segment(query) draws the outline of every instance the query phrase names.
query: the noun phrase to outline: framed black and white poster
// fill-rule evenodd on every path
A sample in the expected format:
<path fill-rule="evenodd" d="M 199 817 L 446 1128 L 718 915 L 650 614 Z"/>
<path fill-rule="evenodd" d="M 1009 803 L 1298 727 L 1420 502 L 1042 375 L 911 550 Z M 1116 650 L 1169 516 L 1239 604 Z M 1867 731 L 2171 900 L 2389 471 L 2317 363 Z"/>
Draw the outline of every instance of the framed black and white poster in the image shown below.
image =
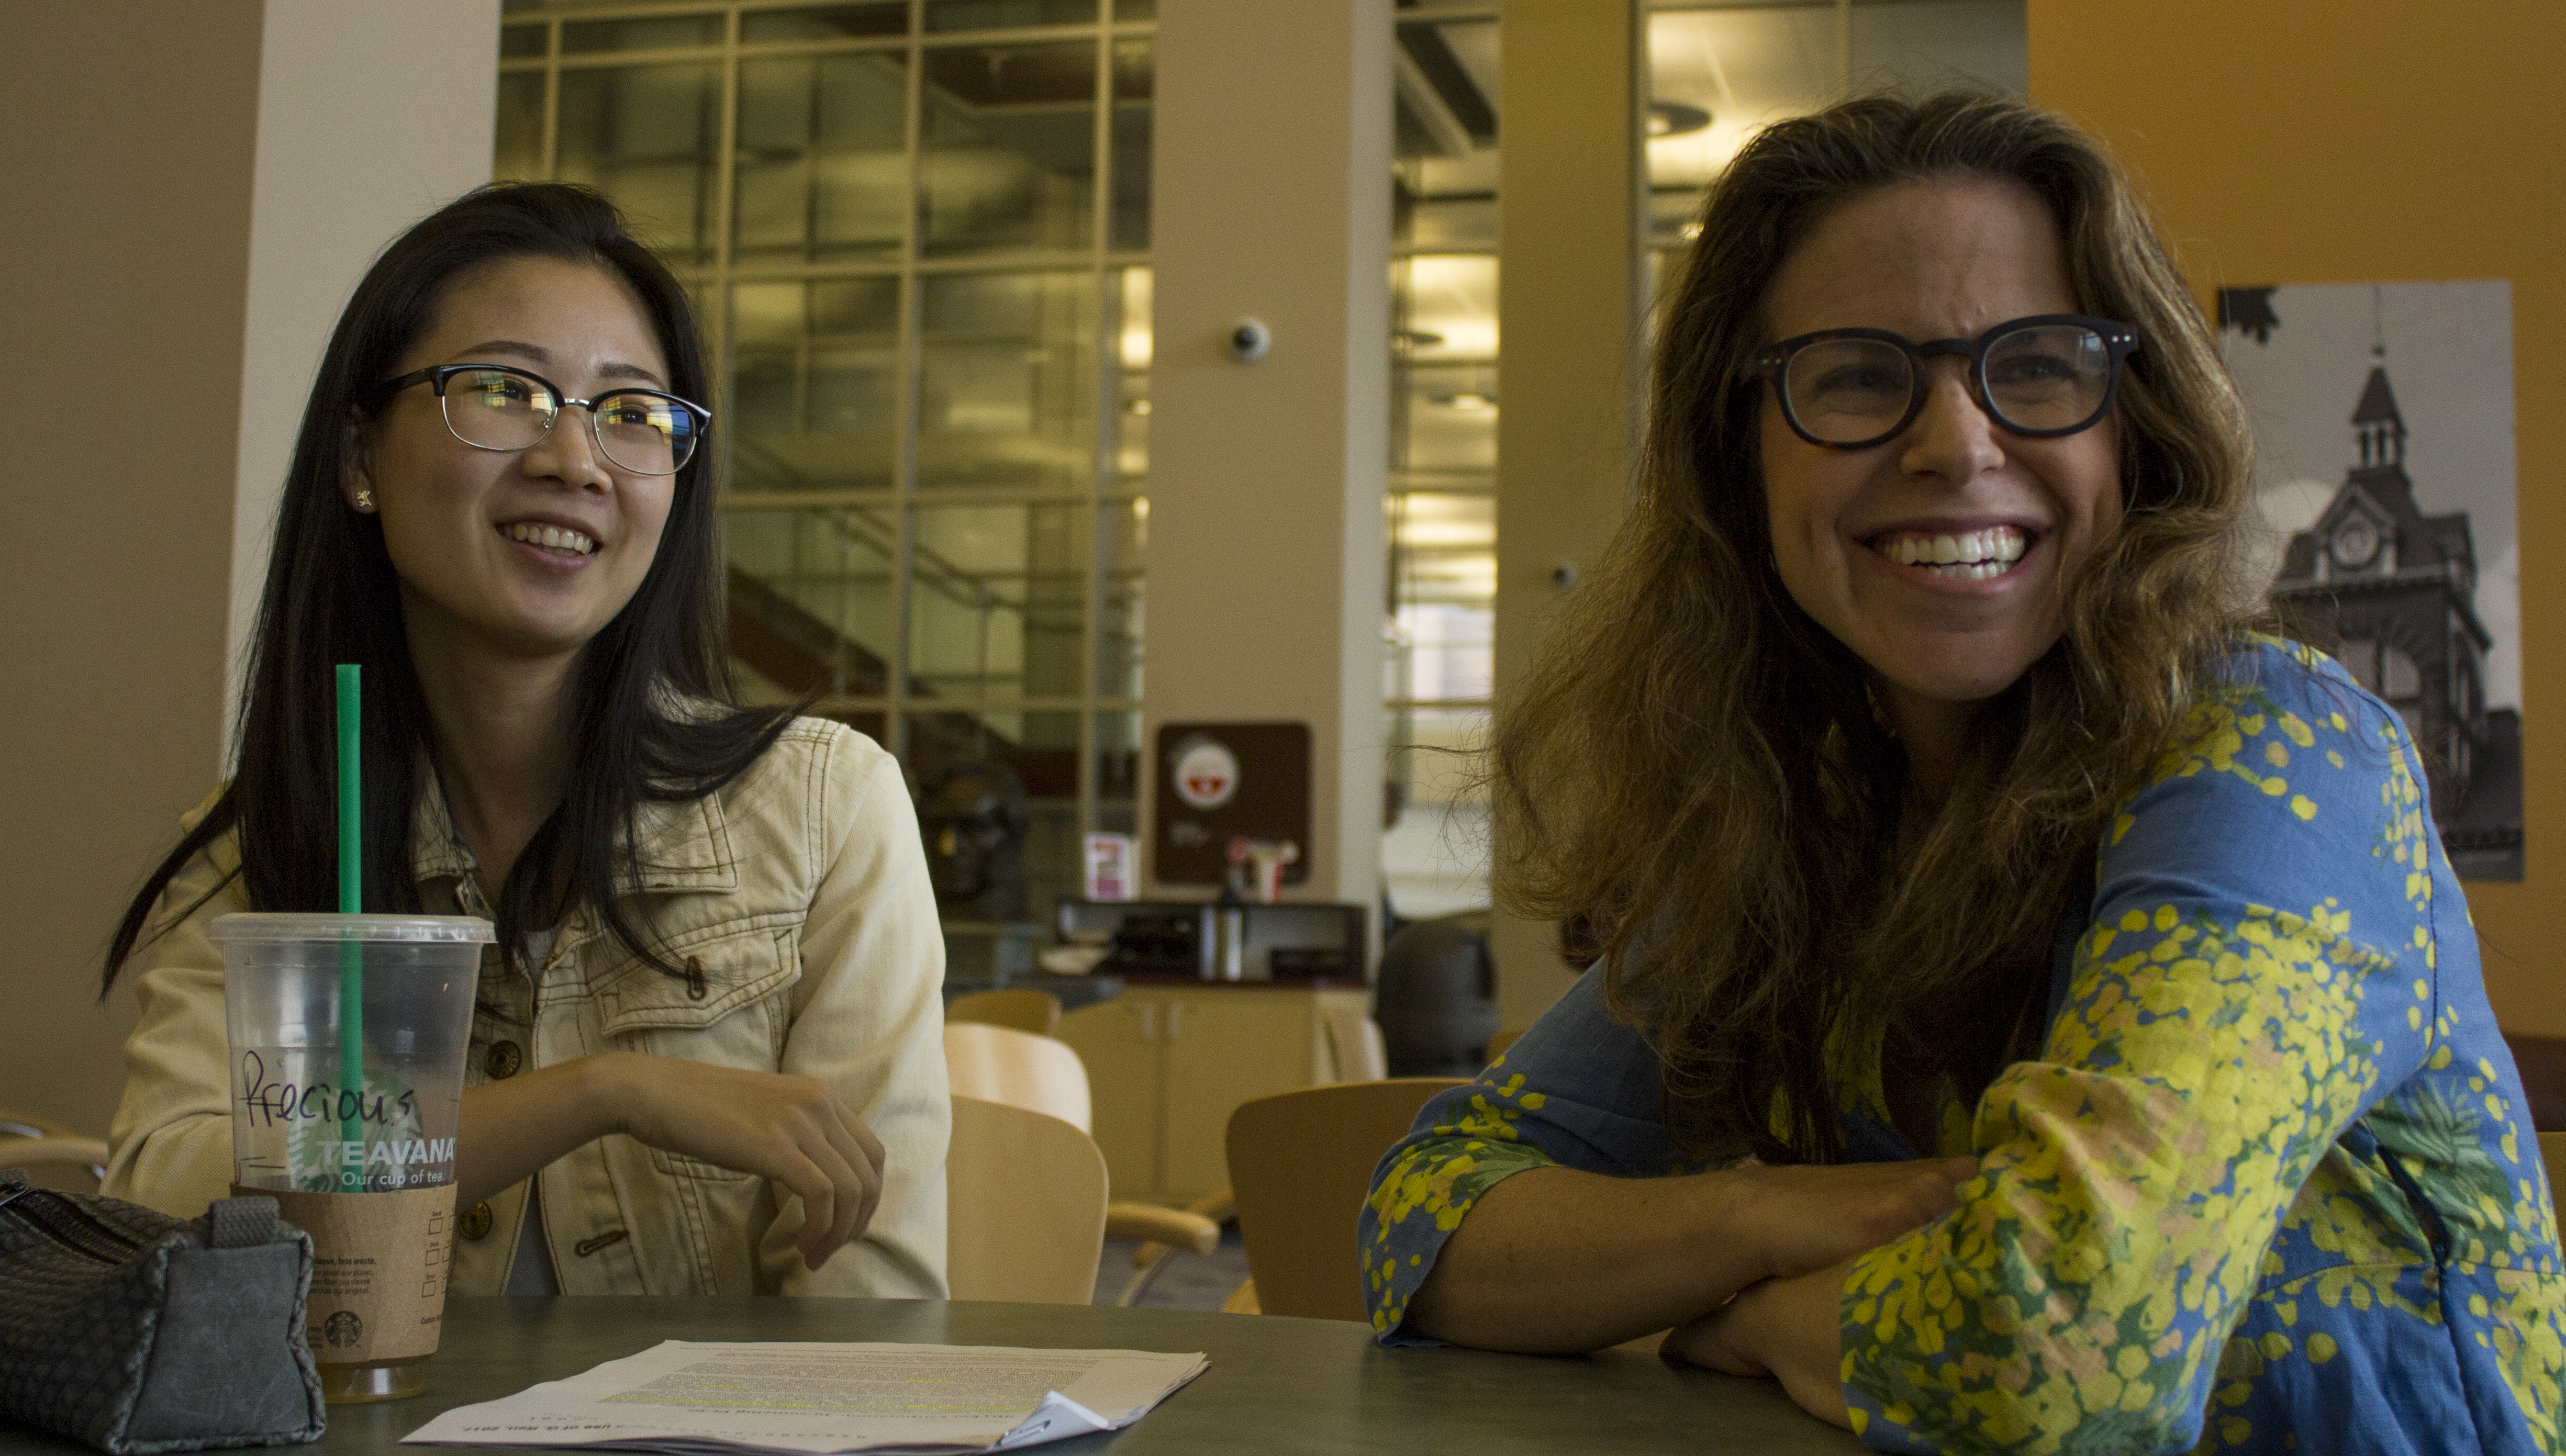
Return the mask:
<path fill-rule="evenodd" d="M 2510 283 L 2494 280 L 2257 287 L 2220 290 L 2217 316 L 2224 355 L 2253 420 L 2257 446 L 2255 576 L 2292 635 L 2328 651 L 2404 717 L 2427 765 L 2433 811 L 2454 868 L 2465 879 L 2519 880 L 2523 875 L 2519 556 L 2516 515 Z"/>

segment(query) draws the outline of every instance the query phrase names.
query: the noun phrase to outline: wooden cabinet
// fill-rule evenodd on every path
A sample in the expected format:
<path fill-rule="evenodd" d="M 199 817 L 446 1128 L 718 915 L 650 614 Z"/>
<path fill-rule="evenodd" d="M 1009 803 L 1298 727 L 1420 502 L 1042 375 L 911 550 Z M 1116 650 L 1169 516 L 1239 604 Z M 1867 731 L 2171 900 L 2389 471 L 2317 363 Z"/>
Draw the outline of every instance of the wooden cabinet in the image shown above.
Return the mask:
<path fill-rule="evenodd" d="M 1108 1162 L 1115 1199 L 1182 1203 L 1228 1186 L 1224 1139 L 1229 1114 L 1245 1100 L 1340 1080 L 1327 1026 L 1329 1014 L 1363 1016 L 1369 1005 L 1369 990 L 1226 983 L 1210 985 L 1129 985 L 1121 998 L 1064 1015 L 1057 1035 L 1077 1050 L 1086 1065 L 1092 1092 L 1094 1135 Z"/>

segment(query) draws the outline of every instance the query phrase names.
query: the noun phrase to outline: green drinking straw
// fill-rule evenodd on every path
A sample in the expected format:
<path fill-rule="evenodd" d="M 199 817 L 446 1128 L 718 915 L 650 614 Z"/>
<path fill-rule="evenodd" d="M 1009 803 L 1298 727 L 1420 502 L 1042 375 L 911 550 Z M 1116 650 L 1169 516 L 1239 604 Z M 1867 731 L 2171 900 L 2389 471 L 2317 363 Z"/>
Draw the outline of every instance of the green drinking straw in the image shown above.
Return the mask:
<path fill-rule="evenodd" d="M 340 912 L 351 915 L 363 913 L 363 887 L 361 797 L 361 665 L 345 662 L 336 667 L 336 696 L 339 760 L 338 780 L 340 844 L 339 852 Z M 363 947 L 354 939 L 340 941 L 340 1073 L 342 1089 L 355 1093 L 360 1122 L 363 1100 Z M 342 1140 L 356 1140 L 356 1135 L 343 1117 Z"/>

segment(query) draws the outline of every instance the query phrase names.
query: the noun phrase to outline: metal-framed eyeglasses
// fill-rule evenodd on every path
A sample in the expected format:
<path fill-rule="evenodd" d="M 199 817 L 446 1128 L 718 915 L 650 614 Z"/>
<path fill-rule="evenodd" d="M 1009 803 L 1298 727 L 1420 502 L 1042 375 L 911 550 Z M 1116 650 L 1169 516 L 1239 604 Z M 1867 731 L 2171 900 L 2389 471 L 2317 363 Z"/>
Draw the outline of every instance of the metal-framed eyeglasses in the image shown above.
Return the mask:
<path fill-rule="evenodd" d="M 1786 422 L 1800 438 L 1820 447 L 1853 451 L 1882 443 L 1904 432 L 1922 412 L 1929 392 L 1925 363 L 1942 355 L 1965 359 L 1968 392 L 1995 424 L 2019 436 L 2054 439 L 2090 428 L 2109 411 L 2127 359 L 2141 347 L 2135 328 L 2108 320 L 2070 315 L 2037 315 L 2001 323 L 1973 340 L 1954 338 L 1916 343 L 1889 331 L 1854 328 L 1821 331 L 1778 342 L 1757 359 L 1757 367 L 1772 383 Z"/>
<path fill-rule="evenodd" d="M 599 450 L 615 467 L 640 475 L 669 475 L 681 469 L 693 455 L 711 419 L 709 409 L 664 391 L 636 387 L 607 390 L 590 399 L 573 398 L 544 377 L 516 366 L 477 364 L 428 366 L 389 380 L 379 390 L 383 399 L 419 382 L 432 385 L 449 432 L 463 444 L 499 453 L 525 450 L 542 441 L 565 407 L 578 406 L 589 411 L 591 432 Z"/>

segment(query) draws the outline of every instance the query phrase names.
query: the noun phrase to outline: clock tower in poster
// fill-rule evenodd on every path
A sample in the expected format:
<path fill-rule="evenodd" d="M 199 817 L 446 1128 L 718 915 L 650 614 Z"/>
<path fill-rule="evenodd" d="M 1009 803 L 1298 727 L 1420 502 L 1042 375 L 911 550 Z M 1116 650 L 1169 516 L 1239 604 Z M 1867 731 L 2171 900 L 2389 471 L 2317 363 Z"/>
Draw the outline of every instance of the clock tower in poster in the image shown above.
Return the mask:
<path fill-rule="evenodd" d="M 2291 635 L 2328 648 L 2355 678 L 2400 712 L 2425 761 L 2435 813 L 2455 869 L 2470 877 L 2518 878 L 2521 848 L 2519 714 L 2514 709 L 2487 709 L 2484 687 L 2490 635 L 2475 609 L 2478 565 L 2467 512 L 2424 513 L 2406 468 L 2407 427 L 2383 363 L 2372 366 L 2352 416 L 2354 460 L 2335 495 L 2310 528 L 2292 535 L 2269 599 Z"/>

